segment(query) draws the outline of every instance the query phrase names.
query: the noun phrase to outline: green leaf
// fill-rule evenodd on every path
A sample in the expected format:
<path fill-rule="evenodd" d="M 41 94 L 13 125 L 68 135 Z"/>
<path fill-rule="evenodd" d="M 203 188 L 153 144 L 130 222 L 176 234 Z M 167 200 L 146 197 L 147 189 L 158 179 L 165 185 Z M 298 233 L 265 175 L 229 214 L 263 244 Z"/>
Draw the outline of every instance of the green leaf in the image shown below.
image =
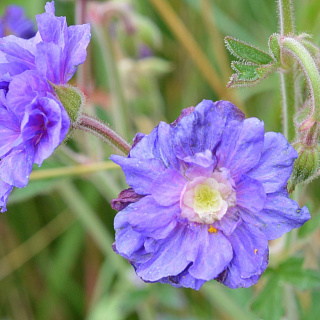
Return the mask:
<path fill-rule="evenodd" d="M 301 227 L 300 226 L 298 235 L 301 239 L 302 238 L 307 236 L 316 230 L 320 225 L 320 214 L 318 211 L 318 214 L 312 216 L 312 218 Z M 311 210 L 310 211 L 311 213 Z"/>
<path fill-rule="evenodd" d="M 297 257 L 292 257 L 280 265 L 278 269 L 278 274 L 281 280 L 292 284 L 296 287 L 303 290 L 306 289 L 316 288 L 320 288 L 320 275 L 318 271 L 307 269 L 303 269 L 303 258 Z"/>
<path fill-rule="evenodd" d="M 254 301 L 252 305 L 252 309 L 260 315 L 262 319 L 275 320 L 279 320 L 283 316 L 284 312 L 282 304 L 282 288 L 280 285 L 278 276 L 273 276 L 268 282 L 258 296 Z"/>
<path fill-rule="evenodd" d="M 253 63 L 261 65 L 268 64 L 275 61 L 274 60 L 269 54 L 268 54 L 255 47 L 237 39 L 228 36 L 228 37 L 225 38 L 225 42 L 228 49 L 231 53 L 240 59 Z"/>
<path fill-rule="evenodd" d="M 233 62 L 232 64 L 232 68 L 239 73 L 239 77 L 237 77 L 241 80 L 253 80 L 257 78 L 258 76 L 256 70 L 259 67 L 256 65 L 246 64 L 239 62 Z"/>
<path fill-rule="evenodd" d="M 269 41 L 269 49 L 273 56 L 276 61 L 280 62 L 280 53 L 279 36 L 281 35 L 275 34 L 274 34 L 270 36 Z"/>

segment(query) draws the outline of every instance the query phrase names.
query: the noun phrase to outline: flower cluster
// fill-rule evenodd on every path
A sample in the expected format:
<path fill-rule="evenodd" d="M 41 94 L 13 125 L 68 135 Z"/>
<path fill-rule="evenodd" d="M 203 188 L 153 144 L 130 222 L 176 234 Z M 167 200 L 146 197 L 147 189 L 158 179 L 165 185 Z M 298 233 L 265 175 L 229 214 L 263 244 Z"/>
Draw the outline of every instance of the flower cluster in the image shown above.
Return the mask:
<path fill-rule="evenodd" d="M 33 164 L 41 165 L 44 159 L 48 158 L 64 139 L 69 130 L 70 122 L 68 115 L 53 89 L 52 84 L 60 86 L 66 84 L 74 74 L 78 65 L 84 62 L 86 55 L 86 49 L 90 40 L 90 25 L 67 26 L 65 17 L 55 17 L 54 1 L 45 5 L 46 12 L 36 17 L 38 29 L 37 33 L 33 38 L 26 40 L 12 35 L 0 39 L 0 159 L 0 204 L 3 213 L 6 209 L 7 199 L 13 187 L 23 187 L 27 185 Z"/>
<path fill-rule="evenodd" d="M 3 37 L 12 34 L 25 39 L 28 39 L 34 36 L 36 32 L 34 28 L 33 22 L 26 17 L 23 8 L 13 5 L 11 5 L 6 8 L 4 15 L 0 19 L 0 37 Z"/>
<path fill-rule="evenodd" d="M 298 204 L 289 198 L 286 187 L 297 153 L 281 134 L 272 132 L 265 133 L 263 122 L 255 118 L 244 119 L 243 113 L 229 102 L 221 101 L 215 102 L 204 100 L 196 107 L 183 110 L 182 115 L 172 124 L 161 123 L 148 135 L 137 134 L 128 158 L 114 155 L 110 158 L 122 167 L 127 181 L 131 188 L 123 191 L 113 202 L 113 208 L 120 210 L 115 219 L 116 239 L 113 249 L 128 260 L 134 267 L 138 276 L 147 282 L 169 283 L 174 286 L 198 289 L 207 281 L 215 279 L 232 288 L 247 287 L 256 283 L 266 268 L 268 261 L 268 240 L 275 239 L 294 228 L 299 227 L 311 217 L 306 207 L 300 208 Z"/>

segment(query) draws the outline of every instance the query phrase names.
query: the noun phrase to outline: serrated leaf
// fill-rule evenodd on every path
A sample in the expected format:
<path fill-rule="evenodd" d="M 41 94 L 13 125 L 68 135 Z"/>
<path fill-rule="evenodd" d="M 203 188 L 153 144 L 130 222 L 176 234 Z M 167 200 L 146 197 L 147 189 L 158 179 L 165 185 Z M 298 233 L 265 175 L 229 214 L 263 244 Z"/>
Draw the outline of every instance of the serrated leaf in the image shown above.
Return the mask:
<path fill-rule="evenodd" d="M 258 297 L 256 298 L 252 304 L 252 309 L 260 315 L 262 319 L 275 320 L 280 320 L 284 313 L 283 307 L 281 302 L 282 300 L 282 288 L 279 283 L 279 279 L 277 276 L 273 276 L 268 282 L 260 293 Z"/>
<path fill-rule="evenodd" d="M 268 64 L 272 62 L 274 62 L 274 60 L 270 55 L 263 51 L 255 47 L 237 39 L 230 37 L 226 37 L 225 39 L 226 45 L 229 51 L 234 55 L 240 59 L 251 62 L 257 64 Z"/>

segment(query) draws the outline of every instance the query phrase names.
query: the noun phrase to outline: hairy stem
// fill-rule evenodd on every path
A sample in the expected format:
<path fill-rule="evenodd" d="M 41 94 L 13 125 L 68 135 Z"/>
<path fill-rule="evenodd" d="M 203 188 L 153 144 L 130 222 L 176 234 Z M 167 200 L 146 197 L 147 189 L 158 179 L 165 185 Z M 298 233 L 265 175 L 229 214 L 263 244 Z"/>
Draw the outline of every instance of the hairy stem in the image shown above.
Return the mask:
<path fill-rule="evenodd" d="M 287 50 L 294 56 L 301 66 L 304 72 L 309 86 L 311 99 L 311 112 L 312 116 L 315 121 L 320 121 L 320 77 L 318 69 L 312 57 L 308 51 L 299 41 L 294 38 L 288 37 L 284 37 L 281 41 L 283 47 Z"/>
<path fill-rule="evenodd" d="M 83 113 L 80 118 L 78 122 L 74 125 L 74 129 L 78 129 L 84 131 L 89 132 L 93 134 L 104 141 L 108 143 L 126 155 L 130 152 L 131 146 L 123 138 L 110 128 L 109 126 L 98 119 Z"/>
<path fill-rule="evenodd" d="M 293 120 L 293 116 L 296 110 L 296 97 L 294 75 L 295 71 L 295 67 L 294 63 L 290 57 L 282 57 L 283 61 L 288 67 L 287 71 L 284 73 L 280 73 L 280 77 L 282 98 L 283 127 L 283 133 L 288 140 L 291 141 L 294 139 L 295 134 L 295 130 Z M 294 24 L 293 11 L 292 0 L 278 0 L 278 5 L 279 27 L 281 36 L 293 34 L 295 29 Z"/>
<path fill-rule="evenodd" d="M 285 35 L 293 34 L 295 31 L 294 21 L 293 8 L 292 0 L 278 0 L 278 5 L 279 23 L 280 33 L 282 36 Z"/>

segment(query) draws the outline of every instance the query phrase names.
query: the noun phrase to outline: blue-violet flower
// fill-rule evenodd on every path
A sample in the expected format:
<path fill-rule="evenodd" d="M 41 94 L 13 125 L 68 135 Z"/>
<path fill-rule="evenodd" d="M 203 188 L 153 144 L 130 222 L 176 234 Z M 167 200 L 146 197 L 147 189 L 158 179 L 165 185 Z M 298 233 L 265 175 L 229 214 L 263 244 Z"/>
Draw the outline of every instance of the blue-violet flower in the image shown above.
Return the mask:
<path fill-rule="evenodd" d="M 78 65 L 84 62 L 86 55 L 86 49 L 90 40 L 90 25 L 67 26 L 65 17 L 55 17 L 54 1 L 45 5 L 46 12 L 36 17 L 39 31 L 33 38 L 26 40 L 11 35 L 0 39 L 0 175 L 0 202 L 1 212 L 6 211 L 6 205 L 8 197 L 14 186 L 21 188 L 26 186 L 34 163 L 41 165 L 63 141 L 69 131 L 70 123 L 69 117 L 50 83 L 63 86 L 74 74 Z"/>
<path fill-rule="evenodd" d="M 138 276 L 147 282 L 169 283 L 176 287 L 189 287 L 197 290 L 207 281 L 215 279 L 232 288 L 247 287 L 256 283 L 268 265 L 268 240 L 275 239 L 294 228 L 299 227 L 311 217 L 306 207 L 300 209 L 298 204 L 289 198 L 286 187 L 297 153 L 281 134 L 272 132 L 265 133 L 263 122 L 255 118 L 244 119 L 244 114 L 232 104 L 226 101 L 215 102 L 204 100 L 198 106 L 185 109 L 177 120 L 171 124 L 161 123 L 148 135 L 138 134 L 127 158 L 115 155 L 110 158 L 122 167 L 127 181 L 131 188 L 122 192 L 113 202 L 113 207 L 120 210 L 115 219 L 116 239 L 113 247 L 115 251 L 127 259 L 134 267 Z"/>
<path fill-rule="evenodd" d="M 27 39 L 32 38 L 36 33 L 33 22 L 25 16 L 25 13 L 23 8 L 15 5 L 11 5 L 6 8 L 4 15 L 0 19 L 0 37 L 3 37 L 12 34 L 22 38 Z"/>

